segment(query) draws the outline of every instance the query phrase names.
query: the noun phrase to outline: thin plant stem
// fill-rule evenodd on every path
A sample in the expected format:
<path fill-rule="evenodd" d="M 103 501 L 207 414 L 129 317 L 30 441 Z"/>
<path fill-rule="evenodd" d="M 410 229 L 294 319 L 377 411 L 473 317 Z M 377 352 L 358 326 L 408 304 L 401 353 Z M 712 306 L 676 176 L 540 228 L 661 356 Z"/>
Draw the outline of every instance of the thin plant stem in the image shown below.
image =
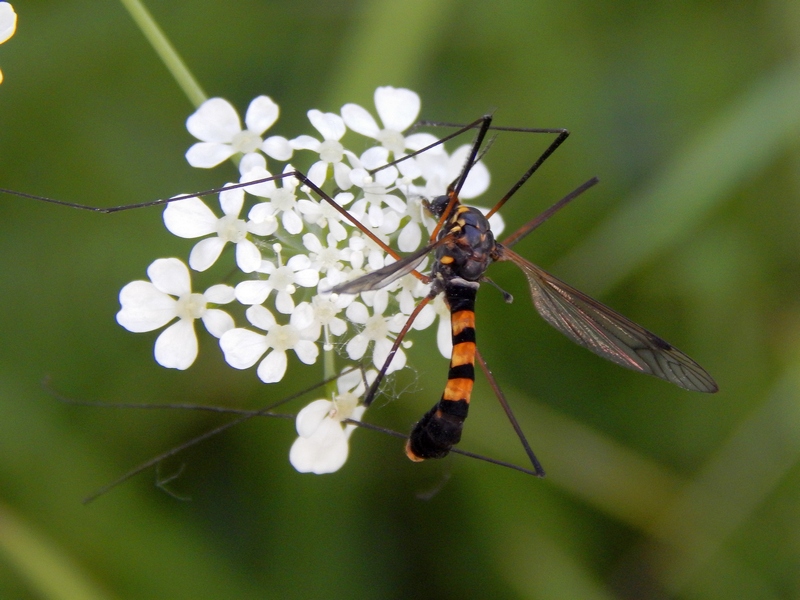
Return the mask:
<path fill-rule="evenodd" d="M 120 0 L 146 38 L 192 104 L 198 108 L 208 97 L 168 39 L 140 0 Z"/>

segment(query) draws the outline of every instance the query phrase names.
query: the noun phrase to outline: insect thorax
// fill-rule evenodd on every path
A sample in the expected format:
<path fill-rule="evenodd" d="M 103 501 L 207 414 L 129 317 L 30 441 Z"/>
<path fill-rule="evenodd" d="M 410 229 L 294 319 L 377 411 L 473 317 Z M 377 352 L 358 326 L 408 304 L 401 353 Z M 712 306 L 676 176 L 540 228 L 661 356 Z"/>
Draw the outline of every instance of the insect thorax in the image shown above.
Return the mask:
<path fill-rule="evenodd" d="M 433 272 L 434 277 L 450 280 L 454 278 L 461 278 L 468 281 L 478 281 L 484 273 L 493 260 L 492 256 L 496 248 L 496 243 L 487 218 L 477 209 L 457 204 L 439 234 L 439 239 L 449 236 L 453 236 L 451 240 L 445 243 L 436 250 Z M 445 196 L 435 199 L 434 205 L 440 201 Z"/>

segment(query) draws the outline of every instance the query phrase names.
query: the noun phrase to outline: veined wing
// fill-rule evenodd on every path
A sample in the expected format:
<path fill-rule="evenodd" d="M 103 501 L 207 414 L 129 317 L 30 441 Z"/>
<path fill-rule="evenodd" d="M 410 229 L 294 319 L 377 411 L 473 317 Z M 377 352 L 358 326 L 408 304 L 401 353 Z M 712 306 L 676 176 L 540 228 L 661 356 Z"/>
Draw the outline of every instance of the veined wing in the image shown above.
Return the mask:
<path fill-rule="evenodd" d="M 355 294 L 366 291 L 381 289 L 395 280 L 415 270 L 423 261 L 426 255 L 444 240 L 439 240 L 389 265 L 366 274 L 351 281 L 342 283 L 333 287 L 329 292 L 341 294 Z"/>
<path fill-rule="evenodd" d="M 627 368 L 656 376 L 688 390 L 712 393 L 718 391 L 718 386 L 711 376 L 691 358 L 662 339 L 597 301 L 561 281 L 507 248 L 501 246 L 499 260 L 511 261 L 522 269 L 528 280 L 534 305 L 539 313 L 546 321 L 573 341 L 600 356 Z"/>

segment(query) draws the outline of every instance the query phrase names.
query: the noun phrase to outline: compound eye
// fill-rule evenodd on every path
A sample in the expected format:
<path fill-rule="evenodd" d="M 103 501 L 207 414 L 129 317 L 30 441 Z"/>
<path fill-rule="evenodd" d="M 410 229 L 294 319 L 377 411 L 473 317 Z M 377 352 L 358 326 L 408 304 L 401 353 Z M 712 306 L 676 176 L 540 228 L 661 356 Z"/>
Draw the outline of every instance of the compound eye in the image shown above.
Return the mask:
<path fill-rule="evenodd" d="M 446 195 L 437 196 L 433 201 L 429 202 L 425 201 L 424 205 L 429 211 L 432 215 L 436 217 L 440 217 L 449 203 L 450 197 Z"/>

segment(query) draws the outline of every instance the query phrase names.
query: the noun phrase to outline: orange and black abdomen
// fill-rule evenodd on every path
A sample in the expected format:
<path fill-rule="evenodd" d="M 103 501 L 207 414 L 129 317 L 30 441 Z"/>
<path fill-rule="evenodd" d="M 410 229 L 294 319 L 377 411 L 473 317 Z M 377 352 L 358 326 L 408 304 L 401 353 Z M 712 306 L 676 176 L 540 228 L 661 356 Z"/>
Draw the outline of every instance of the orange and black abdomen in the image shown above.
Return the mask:
<path fill-rule="evenodd" d="M 478 285 L 461 279 L 457 279 L 446 284 L 444 292 L 451 314 L 453 349 L 447 383 L 441 399 L 415 426 L 406 445 L 406 453 L 411 460 L 418 461 L 446 456 L 452 447 L 460 441 L 464 421 L 467 416 L 471 394 L 474 382 L 475 338 L 475 319 L 474 308 Z"/>

